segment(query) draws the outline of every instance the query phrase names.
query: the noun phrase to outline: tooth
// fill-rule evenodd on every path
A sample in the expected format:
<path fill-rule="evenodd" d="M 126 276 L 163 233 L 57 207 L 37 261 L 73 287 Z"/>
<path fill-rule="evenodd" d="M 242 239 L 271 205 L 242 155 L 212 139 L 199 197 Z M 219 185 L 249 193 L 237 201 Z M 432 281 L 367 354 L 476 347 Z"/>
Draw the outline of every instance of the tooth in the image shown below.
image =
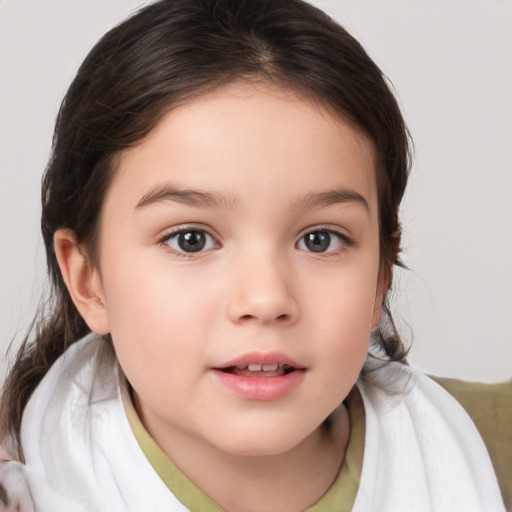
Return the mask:
<path fill-rule="evenodd" d="M 274 371 L 278 369 L 278 363 L 276 363 L 272 364 L 262 365 L 262 369 L 265 371 Z"/>
<path fill-rule="evenodd" d="M 254 364 L 249 364 L 248 366 L 248 370 L 251 371 L 261 371 L 262 369 L 262 365 Z"/>

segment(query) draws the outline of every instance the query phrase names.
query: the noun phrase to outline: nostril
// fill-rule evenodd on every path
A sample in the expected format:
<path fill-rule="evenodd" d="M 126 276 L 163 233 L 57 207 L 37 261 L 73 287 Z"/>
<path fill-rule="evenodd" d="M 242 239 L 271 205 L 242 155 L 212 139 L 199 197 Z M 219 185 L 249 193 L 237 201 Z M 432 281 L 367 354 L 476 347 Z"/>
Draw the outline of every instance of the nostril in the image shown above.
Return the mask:
<path fill-rule="evenodd" d="M 290 315 L 286 314 L 282 314 L 276 317 L 275 316 L 275 320 L 279 322 L 285 322 L 289 320 L 290 319 Z M 247 315 L 243 315 L 238 319 L 241 321 L 248 321 L 253 320 L 258 317 L 257 316 L 249 314 L 245 314 Z"/>

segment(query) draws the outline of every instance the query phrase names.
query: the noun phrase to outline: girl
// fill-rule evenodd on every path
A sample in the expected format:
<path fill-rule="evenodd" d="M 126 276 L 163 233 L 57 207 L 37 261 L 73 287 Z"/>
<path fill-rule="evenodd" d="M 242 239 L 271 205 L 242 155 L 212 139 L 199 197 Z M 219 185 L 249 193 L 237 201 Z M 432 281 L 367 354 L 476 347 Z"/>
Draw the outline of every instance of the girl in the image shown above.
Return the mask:
<path fill-rule="evenodd" d="M 394 328 L 385 297 L 400 250 L 399 208 L 409 169 L 409 139 L 400 111 L 379 69 L 349 34 L 318 10 L 298 0 L 163 0 L 147 7 L 105 35 L 84 61 L 63 102 L 56 126 L 53 153 L 44 178 L 42 228 L 55 295 L 51 310 L 36 327 L 34 339 L 25 340 L 2 394 L 2 441 L 5 453 L 0 470 L 0 505 L 6 510 L 108 511 L 137 510 L 247 511 L 504 510 L 503 498 L 511 500 L 507 485 L 506 418 L 496 418 L 484 442 L 469 415 L 445 389 L 405 365 L 406 352 Z M 495 391 L 486 400 L 502 400 Z"/>

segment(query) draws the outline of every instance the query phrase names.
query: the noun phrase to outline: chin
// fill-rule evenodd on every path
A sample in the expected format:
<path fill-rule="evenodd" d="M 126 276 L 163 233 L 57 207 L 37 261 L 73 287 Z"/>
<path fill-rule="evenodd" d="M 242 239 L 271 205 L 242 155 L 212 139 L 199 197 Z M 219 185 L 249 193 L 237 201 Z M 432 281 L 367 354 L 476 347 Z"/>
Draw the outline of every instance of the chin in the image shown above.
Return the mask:
<path fill-rule="evenodd" d="M 287 428 L 283 425 L 272 425 L 265 428 L 242 428 L 238 430 L 229 432 L 229 434 L 224 433 L 221 443 L 216 443 L 219 448 L 226 452 L 240 456 L 275 456 L 283 454 L 292 450 L 303 442 L 311 434 L 308 432 L 301 432 L 295 425 L 293 429 Z"/>

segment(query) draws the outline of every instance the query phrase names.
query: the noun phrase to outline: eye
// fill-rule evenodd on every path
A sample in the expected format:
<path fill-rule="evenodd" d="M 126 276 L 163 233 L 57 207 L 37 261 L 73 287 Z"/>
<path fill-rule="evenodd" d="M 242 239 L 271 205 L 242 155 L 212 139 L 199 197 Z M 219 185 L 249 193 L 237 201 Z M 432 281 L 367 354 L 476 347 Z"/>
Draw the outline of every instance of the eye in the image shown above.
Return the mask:
<path fill-rule="evenodd" d="M 195 229 L 183 229 L 167 236 L 162 242 L 169 246 L 170 248 L 179 253 L 195 253 L 211 249 L 215 247 L 216 243 L 212 236 L 203 230 Z"/>
<path fill-rule="evenodd" d="M 333 230 L 323 229 L 308 232 L 300 238 L 297 244 L 297 248 L 303 250 L 316 253 L 324 253 L 333 252 L 339 249 L 344 245 L 349 245 L 350 243 L 349 238 Z"/>

